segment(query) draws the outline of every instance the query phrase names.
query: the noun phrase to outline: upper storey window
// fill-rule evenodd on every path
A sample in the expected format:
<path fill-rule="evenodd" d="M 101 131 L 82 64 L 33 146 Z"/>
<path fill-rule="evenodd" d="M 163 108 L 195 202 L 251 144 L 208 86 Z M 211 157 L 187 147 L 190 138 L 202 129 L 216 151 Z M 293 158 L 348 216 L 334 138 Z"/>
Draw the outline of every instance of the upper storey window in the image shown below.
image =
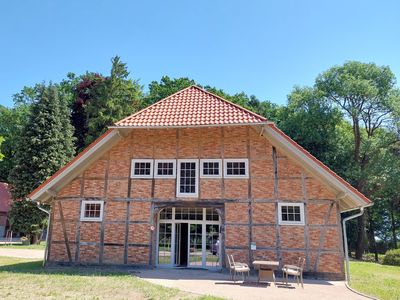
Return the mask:
<path fill-rule="evenodd" d="M 224 162 L 224 177 L 229 178 L 248 178 L 249 176 L 248 159 L 225 159 Z"/>
<path fill-rule="evenodd" d="M 222 160 L 220 159 L 201 159 L 200 162 L 200 172 L 201 170 L 200 176 L 203 178 L 221 178 L 222 176 Z"/>
<path fill-rule="evenodd" d="M 131 174 L 131 178 L 153 178 L 153 160 L 151 159 L 133 159 L 132 162 Z"/>
<path fill-rule="evenodd" d="M 178 160 L 178 169 L 177 192 L 177 197 L 198 197 L 198 159 L 186 159 L 184 160 Z"/>
<path fill-rule="evenodd" d="M 172 159 L 167 159 L 163 160 L 159 159 L 161 160 L 155 160 L 154 178 L 175 178 L 176 176 L 176 160 Z"/>

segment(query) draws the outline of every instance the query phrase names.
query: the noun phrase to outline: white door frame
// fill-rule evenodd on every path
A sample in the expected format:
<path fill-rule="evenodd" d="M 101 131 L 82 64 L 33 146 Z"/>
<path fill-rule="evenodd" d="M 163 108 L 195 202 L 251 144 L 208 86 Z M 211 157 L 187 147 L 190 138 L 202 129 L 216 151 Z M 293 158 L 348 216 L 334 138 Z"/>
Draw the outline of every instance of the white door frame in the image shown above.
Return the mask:
<path fill-rule="evenodd" d="M 203 212 L 203 220 L 175 220 L 175 207 L 172 207 L 172 219 L 160 220 L 160 214 L 162 210 L 158 212 L 157 237 L 156 252 L 156 267 L 165 267 L 170 268 L 176 266 L 175 262 L 176 226 L 177 223 L 188 223 L 188 252 L 187 257 L 188 263 L 188 267 L 201 268 L 221 268 L 222 257 L 219 257 L 219 261 L 217 267 L 207 267 L 206 262 L 206 225 L 219 225 L 221 229 L 221 220 L 219 217 L 219 221 L 214 221 L 206 220 L 206 208 L 202 208 Z M 202 225 L 202 266 L 190 266 L 190 224 L 198 224 Z M 159 240 L 160 224 L 165 223 L 172 225 L 171 234 L 171 253 L 170 264 L 159 264 Z M 220 240 L 218 255 L 221 256 L 221 238 Z M 195 208 L 201 208 L 200 206 Z M 219 236 L 221 235 L 219 232 Z"/>

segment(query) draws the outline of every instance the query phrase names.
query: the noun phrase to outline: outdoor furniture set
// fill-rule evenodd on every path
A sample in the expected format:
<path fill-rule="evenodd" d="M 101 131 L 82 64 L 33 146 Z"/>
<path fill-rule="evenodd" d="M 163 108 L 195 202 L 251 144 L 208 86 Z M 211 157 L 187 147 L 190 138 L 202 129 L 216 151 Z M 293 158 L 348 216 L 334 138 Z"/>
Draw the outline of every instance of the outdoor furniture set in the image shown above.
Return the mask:
<path fill-rule="evenodd" d="M 253 261 L 254 269 L 258 271 L 258 282 L 265 281 L 273 281 L 276 286 L 275 271 L 279 269 L 279 261 L 260 261 Z M 297 281 L 298 286 L 301 283 L 302 288 L 304 288 L 303 283 L 303 271 L 305 260 L 304 258 L 300 257 L 298 261 L 297 265 L 283 265 L 282 270 L 286 285 L 288 285 L 288 275 L 293 276 Z M 250 272 L 250 268 L 246 263 L 235 262 L 233 255 L 227 254 L 230 272 L 230 277 L 235 283 L 237 274 L 241 274 L 244 282 L 249 276 Z"/>

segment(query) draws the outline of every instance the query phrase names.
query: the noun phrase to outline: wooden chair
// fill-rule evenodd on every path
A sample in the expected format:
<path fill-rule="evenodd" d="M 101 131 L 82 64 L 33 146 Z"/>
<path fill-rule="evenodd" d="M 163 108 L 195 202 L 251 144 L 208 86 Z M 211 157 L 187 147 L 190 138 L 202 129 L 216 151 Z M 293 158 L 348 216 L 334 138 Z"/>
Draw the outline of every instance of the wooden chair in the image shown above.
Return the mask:
<path fill-rule="evenodd" d="M 300 257 L 298 261 L 297 267 L 296 265 L 284 265 L 282 269 L 284 277 L 285 277 L 286 281 L 286 285 L 288 285 L 288 276 L 290 275 L 295 277 L 297 281 L 298 286 L 299 284 L 299 280 L 300 280 L 302 288 L 304 288 L 303 281 L 303 270 L 305 262 L 305 258 Z"/>
<path fill-rule="evenodd" d="M 246 274 L 248 278 L 250 271 L 250 270 L 249 266 L 247 264 L 234 261 L 233 255 L 231 255 L 227 254 L 228 261 L 229 265 L 230 275 L 230 279 L 236 282 L 236 275 L 241 272 L 243 281 L 245 281 Z"/>

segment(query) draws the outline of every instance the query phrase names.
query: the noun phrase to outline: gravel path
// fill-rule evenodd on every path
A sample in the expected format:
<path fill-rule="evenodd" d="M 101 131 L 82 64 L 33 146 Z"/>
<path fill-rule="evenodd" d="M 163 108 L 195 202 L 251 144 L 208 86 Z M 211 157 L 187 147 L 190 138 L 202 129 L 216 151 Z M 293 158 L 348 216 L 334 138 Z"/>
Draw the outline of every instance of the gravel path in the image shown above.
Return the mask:
<path fill-rule="evenodd" d="M 0 247 L 0 256 L 4 256 L 22 258 L 39 259 L 43 259 L 44 255 L 44 250 L 30 249 L 18 249 L 10 248 Z"/>

